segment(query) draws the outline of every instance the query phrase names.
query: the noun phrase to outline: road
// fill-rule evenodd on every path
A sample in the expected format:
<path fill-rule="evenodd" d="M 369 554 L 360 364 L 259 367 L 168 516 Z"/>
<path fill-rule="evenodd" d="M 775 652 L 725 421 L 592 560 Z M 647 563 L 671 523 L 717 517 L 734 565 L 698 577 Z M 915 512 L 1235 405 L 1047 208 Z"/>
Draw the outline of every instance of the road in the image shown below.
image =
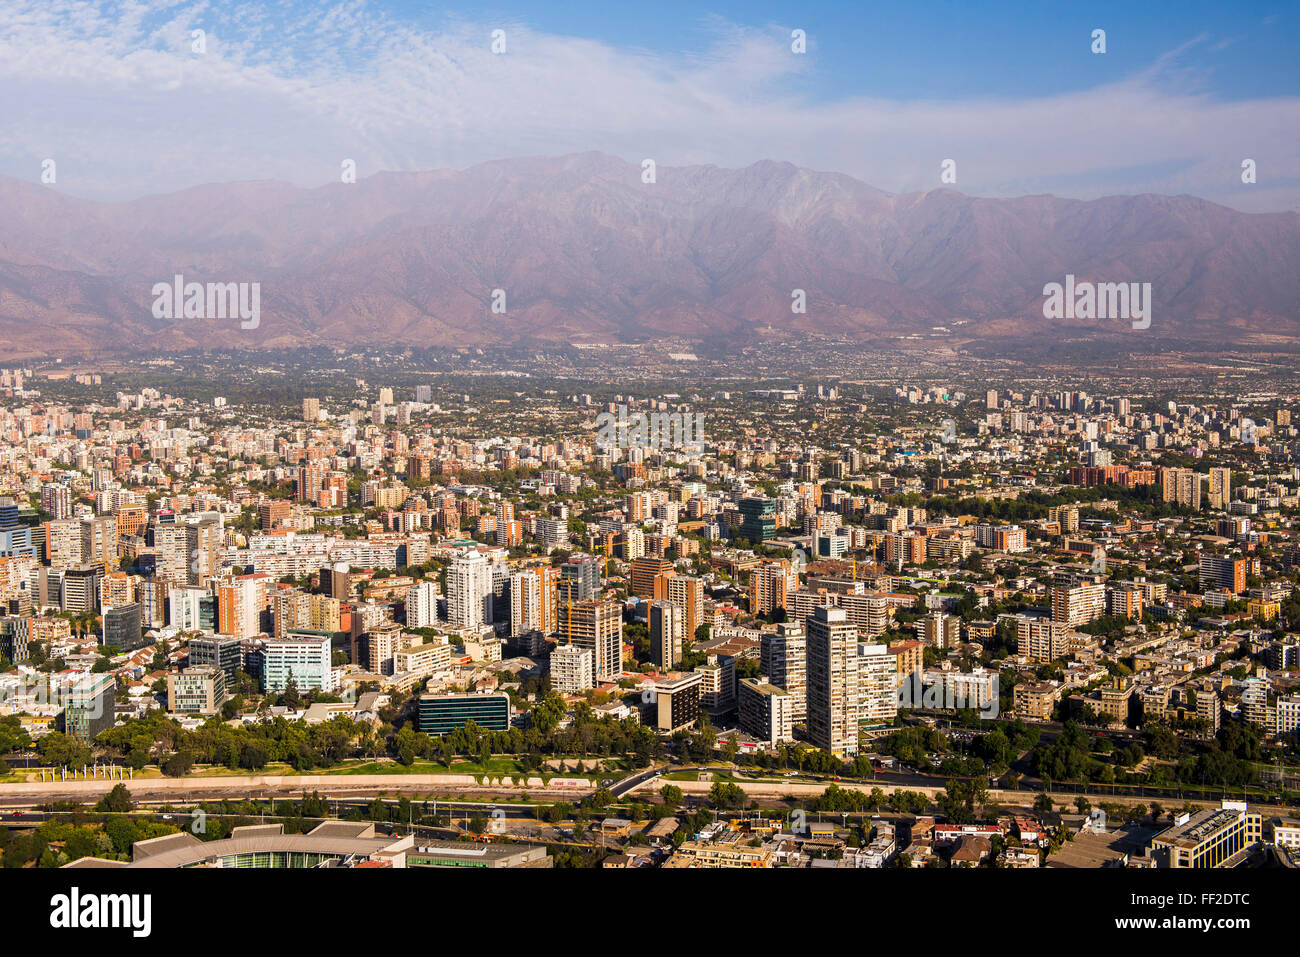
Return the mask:
<path fill-rule="evenodd" d="M 596 789 L 587 778 L 552 777 L 548 782 L 534 776 L 519 784 L 489 777 L 483 784 L 470 775 L 442 774 L 341 775 L 268 775 L 188 776 L 183 778 L 81 779 L 74 781 L 23 782 L 0 785 L 0 807 L 28 807 L 60 800 L 93 801 L 121 783 L 137 802 L 151 796 L 162 802 L 187 803 L 209 800 L 288 797 L 313 791 L 334 796 L 366 796 L 383 792 L 425 797 L 450 793 L 490 795 L 516 793 L 576 802 Z"/>
<path fill-rule="evenodd" d="M 611 785 L 609 789 L 615 798 L 621 798 L 632 791 L 636 790 L 656 781 L 666 768 L 661 767 L 652 767 L 623 778 Z"/>

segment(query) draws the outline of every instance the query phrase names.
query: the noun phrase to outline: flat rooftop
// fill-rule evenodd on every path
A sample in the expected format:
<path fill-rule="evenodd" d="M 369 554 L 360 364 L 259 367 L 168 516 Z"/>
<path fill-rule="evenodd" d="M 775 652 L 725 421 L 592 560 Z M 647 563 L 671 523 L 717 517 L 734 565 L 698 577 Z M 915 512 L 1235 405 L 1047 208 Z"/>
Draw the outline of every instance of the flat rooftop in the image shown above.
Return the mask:
<path fill-rule="evenodd" d="M 1161 844 L 1190 849 L 1197 847 L 1216 831 L 1233 823 L 1241 817 L 1242 811 L 1230 809 L 1208 809 L 1198 812 L 1183 824 L 1171 828 L 1160 834 L 1157 838 Z"/>
<path fill-rule="evenodd" d="M 1065 842 L 1059 850 L 1049 855 L 1045 864 L 1046 868 L 1083 869 L 1094 869 L 1120 861 L 1125 855 L 1141 856 L 1154 835 L 1158 833 L 1159 828 L 1137 825 L 1130 825 L 1108 832 L 1083 831 L 1075 834 L 1073 840 Z"/>

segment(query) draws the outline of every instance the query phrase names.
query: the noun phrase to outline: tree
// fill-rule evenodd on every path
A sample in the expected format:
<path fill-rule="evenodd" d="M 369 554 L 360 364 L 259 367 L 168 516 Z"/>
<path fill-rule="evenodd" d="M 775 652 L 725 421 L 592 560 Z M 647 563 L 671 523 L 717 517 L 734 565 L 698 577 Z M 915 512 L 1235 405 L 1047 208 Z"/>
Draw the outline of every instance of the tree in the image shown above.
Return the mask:
<path fill-rule="evenodd" d="M 734 763 L 739 750 L 739 746 L 736 734 L 734 732 L 726 738 L 722 749 L 725 760 L 729 763 Z"/>
<path fill-rule="evenodd" d="M 708 797 L 711 804 L 720 809 L 728 809 L 742 807 L 746 797 L 744 790 L 738 785 L 728 782 L 715 782 L 711 787 Z"/>
<path fill-rule="evenodd" d="M 163 765 L 162 770 L 164 774 L 170 777 L 182 777 L 191 769 L 194 763 L 193 757 L 189 752 L 179 751 L 170 756 Z"/>
<path fill-rule="evenodd" d="M 124 784 L 119 783 L 95 805 L 95 810 L 114 813 L 127 813 L 133 810 L 134 806 L 128 790 Z"/>
<path fill-rule="evenodd" d="M 678 786 L 670 784 L 665 784 L 660 789 L 660 794 L 665 804 L 671 807 L 676 807 L 680 806 L 683 800 L 683 790 Z"/>
<path fill-rule="evenodd" d="M 91 762 L 92 754 L 87 744 L 78 738 L 59 732 L 52 732 L 40 738 L 36 748 L 50 764 L 73 769 L 81 769 Z"/>
<path fill-rule="evenodd" d="M 33 742 L 27 731 L 22 727 L 20 719 L 17 715 L 8 715 L 0 718 L 0 754 L 7 754 L 21 749 L 30 748 Z"/>
<path fill-rule="evenodd" d="M 240 759 L 241 766 L 253 771 L 264 769 L 269 759 L 268 751 L 262 745 L 256 742 L 250 741 L 243 747 Z"/>

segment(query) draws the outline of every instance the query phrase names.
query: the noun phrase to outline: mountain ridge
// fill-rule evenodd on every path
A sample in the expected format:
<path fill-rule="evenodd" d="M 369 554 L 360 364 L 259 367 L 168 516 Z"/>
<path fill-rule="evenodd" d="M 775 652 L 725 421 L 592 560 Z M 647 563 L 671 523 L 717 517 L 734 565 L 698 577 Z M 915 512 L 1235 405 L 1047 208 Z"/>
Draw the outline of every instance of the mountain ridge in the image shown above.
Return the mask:
<path fill-rule="evenodd" d="M 743 342 L 757 335 L 831 335 L 868 342 L 959 329 L 961 338 L 1050 335 L 1060 324 L 1042 318 L 1042 287 L 1067 275 L 1100 282 L 1151 282 L 1155 307 L 1151 329 L 1137 332 L 1123 322 L 1095 320 L 1095 333 L 1249 341 L 1256 336 L 1300 338 L 1300 310 L 1293 265 L 1300 253 L 1300 214 L 1243 213 L 1191 196 L 1145 194 L 1078 200 L 1042 195 L 988 200 L 947 189 L 893 195 L 846 176 L 767 159 L 735 171 L 714 166 L 658 167 L 656 183 L 642 183 L 641 167 L 598 152 L 492 161 L 459 171 L 380 172 L 355 182 L 307 188 L 270 180 L 209 184 L 114 204 L 79 199 L 37 184 L 0 177 L 0 355 L 15 357 L 296 344 L 460 346 L 518 342 L 642 341 L 660 336 Z M 241 329 L 238 321 L 155 319 L 151 288 L 180 274 L 189 282 L 260 282 L 261 317 L 257 329 Z M 807 314 L 790 311 L 795 289 L 806 292 Z M 505 290 L 505 315 L 492 313 L 494 289 Z"/>

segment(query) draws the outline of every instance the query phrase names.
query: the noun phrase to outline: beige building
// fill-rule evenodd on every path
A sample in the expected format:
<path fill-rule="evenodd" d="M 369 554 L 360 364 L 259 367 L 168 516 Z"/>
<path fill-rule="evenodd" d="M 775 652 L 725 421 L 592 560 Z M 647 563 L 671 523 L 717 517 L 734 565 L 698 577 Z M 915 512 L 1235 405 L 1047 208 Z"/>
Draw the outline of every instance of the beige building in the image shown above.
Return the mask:
<path fill-rule="evenodd" d="M 1046 721 L 1051 719 L 1059 691 L 1059 687 L 1051 682 L 1021 682 L 1014 687 L 1013 696 L 1013 707 L 1018 718 Z"/>
<path fill-rule="evenodd" d="M 168 710 L 173 713 L 212 715 L 219 710 L 226 697 L 225 672 L 219 668 L 209 665 L 200 665 L 188 668 L 183 672 L 169 674 L 167 678 L 168 700 Z"/>
<path fill-rule="evenodd" d="M 739 720 L 742 730 L 758 739 L 771 749 L 779 743 L 793 741 L 793 697 L 782 688 L 756 679 L 747 678 L 740 681 L 738 692 Z"/>
<path fill-rule="evenodd" d="M 807 650 L 808 654 L 807 677 L 808 684 L 807 723 L 809 738 L 813 744 L 840 758 L 852 757 L 857 754 L 860 711 L 859 662 L 856 627 L 848 621 L 844 610 L 836 608 L 817 608 L 808 620 Z"/>

